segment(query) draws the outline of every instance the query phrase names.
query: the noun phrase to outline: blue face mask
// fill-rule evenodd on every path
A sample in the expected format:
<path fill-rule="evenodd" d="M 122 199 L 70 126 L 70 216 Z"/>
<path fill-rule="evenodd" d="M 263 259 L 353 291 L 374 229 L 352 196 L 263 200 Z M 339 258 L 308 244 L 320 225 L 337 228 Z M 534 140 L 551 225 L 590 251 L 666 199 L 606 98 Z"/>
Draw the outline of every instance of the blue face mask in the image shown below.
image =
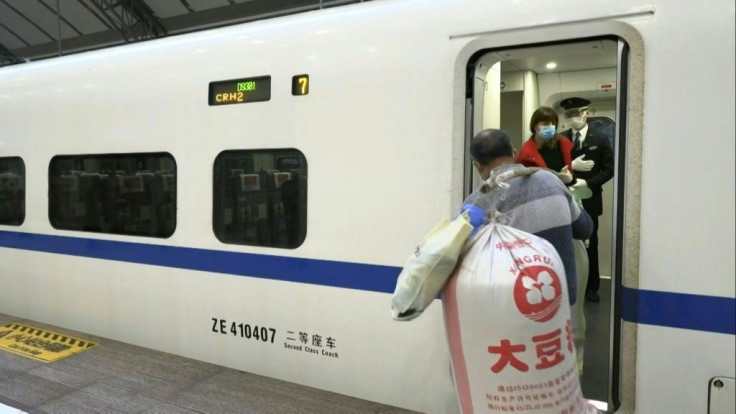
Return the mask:
<path fill-rule="evenodd" d="M 550 140 L 555 137 L 556 133 L 556 128 L 553 124 L 549 126 L 545 126 L 540 128 L 538 135 L 545 140 Z"/>

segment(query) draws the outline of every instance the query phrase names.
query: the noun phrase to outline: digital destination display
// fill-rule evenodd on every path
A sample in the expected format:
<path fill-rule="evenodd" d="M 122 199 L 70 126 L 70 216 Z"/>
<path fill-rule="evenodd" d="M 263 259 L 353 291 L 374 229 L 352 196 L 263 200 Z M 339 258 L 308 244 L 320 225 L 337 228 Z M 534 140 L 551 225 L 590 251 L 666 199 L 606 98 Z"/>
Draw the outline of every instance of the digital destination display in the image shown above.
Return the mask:
<path fill-rule="evenodd" d="M 257 77 L 211 82 L 209 84 L 209 106 L 222 105 L 266 101 L 270 100 L 271 94 L 271 76 L 261 76 Z"/>

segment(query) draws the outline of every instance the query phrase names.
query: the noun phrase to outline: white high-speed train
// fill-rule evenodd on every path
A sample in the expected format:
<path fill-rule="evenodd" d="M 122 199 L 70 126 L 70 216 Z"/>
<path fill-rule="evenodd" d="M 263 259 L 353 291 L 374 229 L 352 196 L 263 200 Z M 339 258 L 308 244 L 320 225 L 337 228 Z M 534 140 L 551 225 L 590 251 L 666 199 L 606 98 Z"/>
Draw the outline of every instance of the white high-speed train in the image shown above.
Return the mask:
<path fill-rule="evenodd" d="M 519 145 L 528 135 L 528 117 L 538 104 L 556 107 L 567 96 L 591 99 L 601 117 L 610 118 L 617 172 L 604 191 L 609 199 L 601 224 L 601 273 L 611 276 L 610 354 L 605 357 L 608 410 L 626 413 L 704 413 L 733 403 L 733 390 L 735 342 L 734 253 L 734 3 L 648 0 L 531 2 L 514 0 L 380 0 L 1 68 L 0 82 L 0 312 L 331 391 L 429 413 L 458 413 L 440 307 L 437 303 L 411 324 L 391 321 L 390 294 L 406 257 L 435 222 L 456 212 L 475 181 L 465 145 L 475 132 L 490 125 L 510 131 Z"/>

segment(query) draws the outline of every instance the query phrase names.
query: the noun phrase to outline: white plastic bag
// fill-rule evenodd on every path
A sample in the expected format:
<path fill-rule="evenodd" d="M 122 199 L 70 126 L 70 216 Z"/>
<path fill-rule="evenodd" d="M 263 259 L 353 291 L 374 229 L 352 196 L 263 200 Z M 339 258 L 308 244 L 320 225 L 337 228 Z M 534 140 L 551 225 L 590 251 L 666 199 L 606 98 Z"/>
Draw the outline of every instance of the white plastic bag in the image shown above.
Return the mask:
<path fill-rule="evenodd" d="M 539 237 L 501 224 L 491 223 L 468 242 L 467 252 L 446 284 L 443 295 L 443 306 L 457 392 L 463 413 L 533 412 L 538 413 L 596 413 L 595 408 L 587 404 L 580 389 L 564 267 L 554 247 Z"/>
<path fill-rule="evenodd" d="M 397 284 L 392 299 L 392 317 L 396 320 L 404 321 L 413 319 L 420 315 L 432 302 L 440 292 L 455 267 L 462 248 L 473 228 L 465 214 L 461 214 L 452 221 L 444 220 L 434 227 L 425 237 L 416 250 L 408 259 L 397 280 Z"/>

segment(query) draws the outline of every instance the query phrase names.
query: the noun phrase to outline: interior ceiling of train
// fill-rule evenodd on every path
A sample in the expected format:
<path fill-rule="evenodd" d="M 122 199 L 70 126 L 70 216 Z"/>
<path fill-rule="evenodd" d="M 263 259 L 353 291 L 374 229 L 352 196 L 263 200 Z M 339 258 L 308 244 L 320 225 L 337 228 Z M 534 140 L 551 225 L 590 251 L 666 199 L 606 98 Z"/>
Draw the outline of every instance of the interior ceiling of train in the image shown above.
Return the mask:
<path fill-rule="evenodd" d="M 596 69 L 613 68 L 617 66 L 617 53 L 618 43 L 613 40 L 594 40 L 590 41 L 553 45 L 548 45 L 541 47 L 529 47 L 495 52 L 492 57 L 493 60 L 502 62 L 501 71 L 506 72 L 532 71 L 540 74 L 544 73 L 563 72 Z"/>
<path fill-rule="evenodd" d="M 363 2 L 368 0 L 0 0 L 0 66 L 16 64 L 90 50 L 152 39 L 216 27 L 279 16 Z"/>

